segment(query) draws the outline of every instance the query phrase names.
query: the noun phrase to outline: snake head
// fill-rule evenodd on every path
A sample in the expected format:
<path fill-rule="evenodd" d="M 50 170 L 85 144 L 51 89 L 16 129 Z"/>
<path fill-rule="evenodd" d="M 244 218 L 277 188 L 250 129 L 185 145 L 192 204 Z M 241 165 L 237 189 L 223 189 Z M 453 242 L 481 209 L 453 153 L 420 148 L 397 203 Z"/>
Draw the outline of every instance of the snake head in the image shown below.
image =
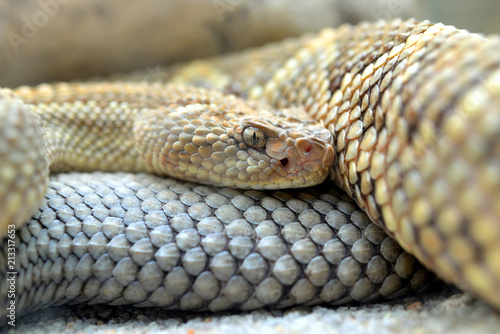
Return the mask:
<path fill-rule="evenodd" d="M 301 110 L 277 111 L 267 106 L 256 103 L 244 101 L 234 96 L 220 96 L 213 92 L 202 95 L 203 91 L 198 91 L 196 97 L 176 101 L 176 103 L 142 113 L 134 130 L 138 145 L 137 149 L 151 171 L 185 180 L 220 186 L 248 189 L 280 189 L 312 186 L 321 182 L 327 177 L 335 158 L 332 135 L 323 125 L 315 122 Z M 300 116 L 289 116 L 298 112 Z"/>
<path fill-rule="evenodd" d="M 236 130 L 235 140 L 241 141 L 239 147 L 246 151 L 249 157 L 246 162 L 258 167 L 247 168 L 247 171 L 259 170 L 259 173 L 255 172 L 248 182 L 252 188 L 277 189 L 306 187 L 320 183 L 326 178 L 335 159 L 332 134 L 321 124 L 313 120 L 302 110 L 287 110 L 266 115 L 262 110 L 259 118 L 247 118 L 242 120 L 241 125 Z"/>

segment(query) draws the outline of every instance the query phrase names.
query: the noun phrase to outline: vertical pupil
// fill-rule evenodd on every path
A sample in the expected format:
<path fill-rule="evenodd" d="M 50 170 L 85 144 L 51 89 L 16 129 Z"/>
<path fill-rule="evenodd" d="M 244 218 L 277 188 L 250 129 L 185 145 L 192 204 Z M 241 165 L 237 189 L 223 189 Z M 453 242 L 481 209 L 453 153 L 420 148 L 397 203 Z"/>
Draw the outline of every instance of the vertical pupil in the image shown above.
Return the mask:
<path fill-rule="evenodd" d="M 254 130 L 252 138 L 253 140 L 253 146 L 257 146 L 257 138 L 256 133 Z"/>

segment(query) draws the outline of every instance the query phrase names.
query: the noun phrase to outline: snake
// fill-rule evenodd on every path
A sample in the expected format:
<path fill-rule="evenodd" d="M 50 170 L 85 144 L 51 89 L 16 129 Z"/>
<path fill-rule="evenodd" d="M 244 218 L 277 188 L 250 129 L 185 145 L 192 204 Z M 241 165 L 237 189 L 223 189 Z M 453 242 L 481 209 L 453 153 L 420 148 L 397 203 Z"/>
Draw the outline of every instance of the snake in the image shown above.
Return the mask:
<path fill-rule="evenodd" d="M 4 320 L 12 303 L 21 314 L 52 305 L 84 303 L 213 311 L 327 303 L 334 305 L 392 297 L 425 288 L 434 277 L 423 268 L 500 308 L 500 140 L 500 40 L 444 25 L 414 20 L 394 20 L 348 25 L 246 51 L 199 60 L 170 67 L 164 76 L 168 84 L 134 83 L 134 76 L 114 82 L 66 83 L 2 90 L 0 106 L 10 123 L 2 121 L 2 159 L 0 199 L 5 246 L 0 252 L 3 274 L 15 253 L 15 279 L 1 281 L 0 290 L 6 296 L 14 287 L 16 298 L 1 302 Z M 324 181 L 329 171 L 338 189 L 328 182 L 313 188 L 284 190 L 290 187 L 304 187 Z M 53 173 L 77 170 L 85 173 L 52 174 L 46 191 L 49 160 Z M 224 115 L 238 119 L 234 126 Z M 26 131 L 23 126 L 43 123 Z M 11 167 L 4 169 L 5 161 L 11 161 Z M 220 160 L 207 162 L 212 155 Z"/>

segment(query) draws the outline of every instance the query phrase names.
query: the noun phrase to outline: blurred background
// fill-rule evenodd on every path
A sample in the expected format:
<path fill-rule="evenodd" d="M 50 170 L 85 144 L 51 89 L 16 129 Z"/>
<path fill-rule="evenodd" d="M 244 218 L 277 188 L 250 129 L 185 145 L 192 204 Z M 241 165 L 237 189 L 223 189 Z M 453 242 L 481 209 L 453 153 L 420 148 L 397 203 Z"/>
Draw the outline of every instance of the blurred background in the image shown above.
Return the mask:
<path fill-rule="evenodd" d="M 14 86 L 58 80 L 84 79 L 97 75 L 141 69 L 153 68 L 160 64 L 166 64 L 238 50 L 320 29 L 327 26 L 335 27 L 344 22 L 356 23 L 362 20 L 392 19 L 413 17 L 449 24 L 475 32 L 488 33 L 500 33 L 500 1 L 496 0 L 329 0 L 304 1 L 297 0 L 133 0 L 18 0 L 0 2 L 0 86 Z"/>
<path fill-rule="evenodd" d="M 479 0 L 475 1 L 465 0 L 415 0 L 413 5 L 415 12 L 414 16 L 418 18 L 424 18 L 436 22 L 442 22 L 475 32 L 489 34 L 496 34 L 500 33 L 500 1 L 496 0 Z"/>

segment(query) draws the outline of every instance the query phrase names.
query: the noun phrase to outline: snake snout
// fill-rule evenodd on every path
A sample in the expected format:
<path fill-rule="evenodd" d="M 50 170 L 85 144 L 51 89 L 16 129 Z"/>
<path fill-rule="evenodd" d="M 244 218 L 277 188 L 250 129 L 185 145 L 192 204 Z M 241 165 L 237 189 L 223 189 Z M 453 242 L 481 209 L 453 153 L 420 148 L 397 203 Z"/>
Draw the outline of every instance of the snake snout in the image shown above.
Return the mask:
<path fill-rule="evenodd" d="M 296 133 L 290 134 L 286 140 L 272 139 L 267 142 L 266 149 L 266 153 L 277 162 L 282 172 L 277 173 L 289 182 L 293 182 L 294 186 L 304 186 L 316 184 L 324 180 L 329 171 L 329 169 L 335 160 L 335 156 L 331 138 L 324 138 L 310 133 L 298 135 Z"/>

